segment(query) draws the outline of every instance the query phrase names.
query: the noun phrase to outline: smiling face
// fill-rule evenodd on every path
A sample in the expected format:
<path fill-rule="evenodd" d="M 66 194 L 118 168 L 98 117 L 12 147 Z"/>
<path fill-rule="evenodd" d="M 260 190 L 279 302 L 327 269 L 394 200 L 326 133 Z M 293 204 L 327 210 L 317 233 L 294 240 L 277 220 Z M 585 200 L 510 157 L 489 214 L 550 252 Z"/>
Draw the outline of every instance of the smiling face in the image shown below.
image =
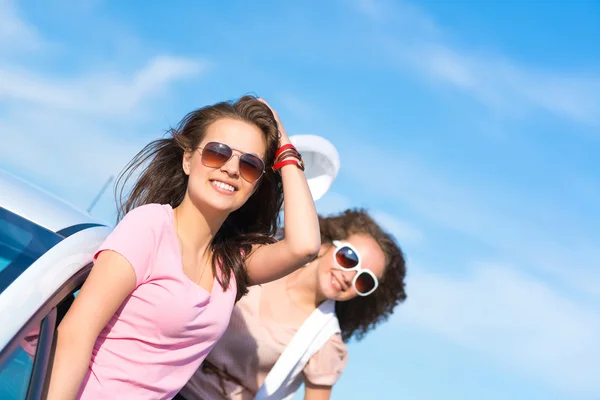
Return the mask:
<path fill-rule="evenodd" d="M 240 208 L 254 192 L 260 181 L 250 182 L 242 178 L 240 172 L 239 157 L 244 153 L 251 153 L 264 160 L 266 148 L 266 141 L 262 132 L 258 127 L 247 122 L 229 118 L 222 118 L 209 125 L 202 140 L 196 149 L 184 152 L 183 167 L 185 173 L 189 176 L 187 194 L 192 202 L 202 209 L 208 209 L 228 214 Z M 225 144 L 233 150 L 233 155 L 222 167 L 212 168 L 202 164 L 202 150 L 208 142 L 216 142 Z"/>
<path fill-rule="evenodd" d="M 317 274 L 317 279 L 318 283 L 317 288 L 319 297 L 330 299 L 337 301 L 346 301 L 358 296 L 352 284 L 356 271 L 344 271 L 339 268 L 333 257 L 336 247 L 332 245 L 323 245 L 322 253 L 318 259 Z M 371 236 L 362 234 L 354 234 L 342 242 L 351 244 L 356 250 L 359 256 L 361 263 L 361 268 L 371 270 L 380 282 L 385 272 L 385 256 L 381 248 Z"/>

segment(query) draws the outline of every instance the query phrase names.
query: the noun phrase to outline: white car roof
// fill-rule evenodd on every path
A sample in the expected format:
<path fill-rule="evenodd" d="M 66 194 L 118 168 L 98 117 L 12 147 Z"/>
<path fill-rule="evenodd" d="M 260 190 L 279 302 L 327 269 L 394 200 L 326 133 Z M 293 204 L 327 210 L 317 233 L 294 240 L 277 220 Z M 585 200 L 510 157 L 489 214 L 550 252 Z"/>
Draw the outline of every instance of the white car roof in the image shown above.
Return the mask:
<path fill-rule="evenodd" d="M 50 193 L 5 171 L 0 169 L 0 206 L 51 231 L 56 232 L 62 229 L 76 225 L 85 224 L 95 224 L 106 225 L 95 219 L 87 213 L 79 210 L 65 201 Z"/>

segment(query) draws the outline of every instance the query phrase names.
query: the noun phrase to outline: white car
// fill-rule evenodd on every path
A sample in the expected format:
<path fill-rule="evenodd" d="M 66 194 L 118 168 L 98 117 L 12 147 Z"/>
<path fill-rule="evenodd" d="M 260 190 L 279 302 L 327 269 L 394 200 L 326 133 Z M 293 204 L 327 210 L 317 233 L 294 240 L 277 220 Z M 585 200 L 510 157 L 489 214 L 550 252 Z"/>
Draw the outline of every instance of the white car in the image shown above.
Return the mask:
<path fill-rule="evenodd" d="M 94 253 L 113 229 L 48 193 L 0 170 L 0 400 L 41 399 L 46 391 L 56 329 L 90 271 Z M 339 170 L 339 158 L 336 148 L 322 137 L 311 135 L 291 135 L 292 141 L 302 153 L 305 161 L 307 178 L 314 200 L 318 199 L 328 191 Z"/>
<path fill-rule="evenodd" d="M 46 387 L 48 367 L 56 328 L 72 302 L 74 293 L 78 290 L 89 272 L 94 253 L 111 230 L 87 214 L 77 210 L 53 196 L 5 172 L 0 171 L 0 400 L 40 399 Z"/>

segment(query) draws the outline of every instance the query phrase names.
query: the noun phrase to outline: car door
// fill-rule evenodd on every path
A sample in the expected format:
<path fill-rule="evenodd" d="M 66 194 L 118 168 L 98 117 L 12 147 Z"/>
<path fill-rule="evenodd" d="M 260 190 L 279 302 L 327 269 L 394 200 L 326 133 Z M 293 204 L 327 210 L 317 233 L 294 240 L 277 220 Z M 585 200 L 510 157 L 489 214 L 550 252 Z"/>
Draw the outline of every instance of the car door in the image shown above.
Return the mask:
<path fill-rule="evenodd" d="M 94 226 L 69 236 L 53 247 L 30 266 L 0 295 L 0 400 L 41 399 L 46 388 L 55 330 L 60 320 L 70 305 L 75 291 L 82 285 L 91 268 L 93 255 L 110 231 L 108 227 Z"/>

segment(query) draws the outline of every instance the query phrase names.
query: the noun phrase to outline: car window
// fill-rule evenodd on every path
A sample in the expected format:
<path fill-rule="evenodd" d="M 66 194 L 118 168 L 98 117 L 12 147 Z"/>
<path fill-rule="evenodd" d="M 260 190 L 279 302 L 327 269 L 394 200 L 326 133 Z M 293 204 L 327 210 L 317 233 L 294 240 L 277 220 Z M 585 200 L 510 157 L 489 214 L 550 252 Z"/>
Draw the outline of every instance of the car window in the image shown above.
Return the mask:
<path fill-rule="evenodd" d="M 5 400 L 18 400 L 25 399 L 32 371 L 40 329 L 38 324 L 38 326 L 26 333 L 25 337 L 20 341 L 16 349 L 8 356 L 0 367 L 0 399 Z"/>
<path fill-rule="evenodd" d="M 15 224 L 11 223 L 7 219 L 2 219 L 0 222 L 0 273 L 8 266 L 25 250 L 33 238 L 33 234 L 25 229 Z"/>
<path fill-rule="evenodd" d="M 19 400 L 24 399 L 28 396 L 34 396 L 28 398 L 39 398 L 44 387 L 43 383 L 46 378 L 50 360 L 50 353 L 56 328 L 72 304 L 74 299 L 73 291 L 64 297 L 52 311 L 43 319 L 41 324 L 36 324 L 34 328 L 27 330 L 17 343 L 17 347 L 0 365 L 0 400 Z"/>
<path fill-rule="evenodd" d="M 5 289 L 42 255 L 55 245 L 60 242 L 62 238 L 60 236 L 0 207 L 0 293 Z"/>

